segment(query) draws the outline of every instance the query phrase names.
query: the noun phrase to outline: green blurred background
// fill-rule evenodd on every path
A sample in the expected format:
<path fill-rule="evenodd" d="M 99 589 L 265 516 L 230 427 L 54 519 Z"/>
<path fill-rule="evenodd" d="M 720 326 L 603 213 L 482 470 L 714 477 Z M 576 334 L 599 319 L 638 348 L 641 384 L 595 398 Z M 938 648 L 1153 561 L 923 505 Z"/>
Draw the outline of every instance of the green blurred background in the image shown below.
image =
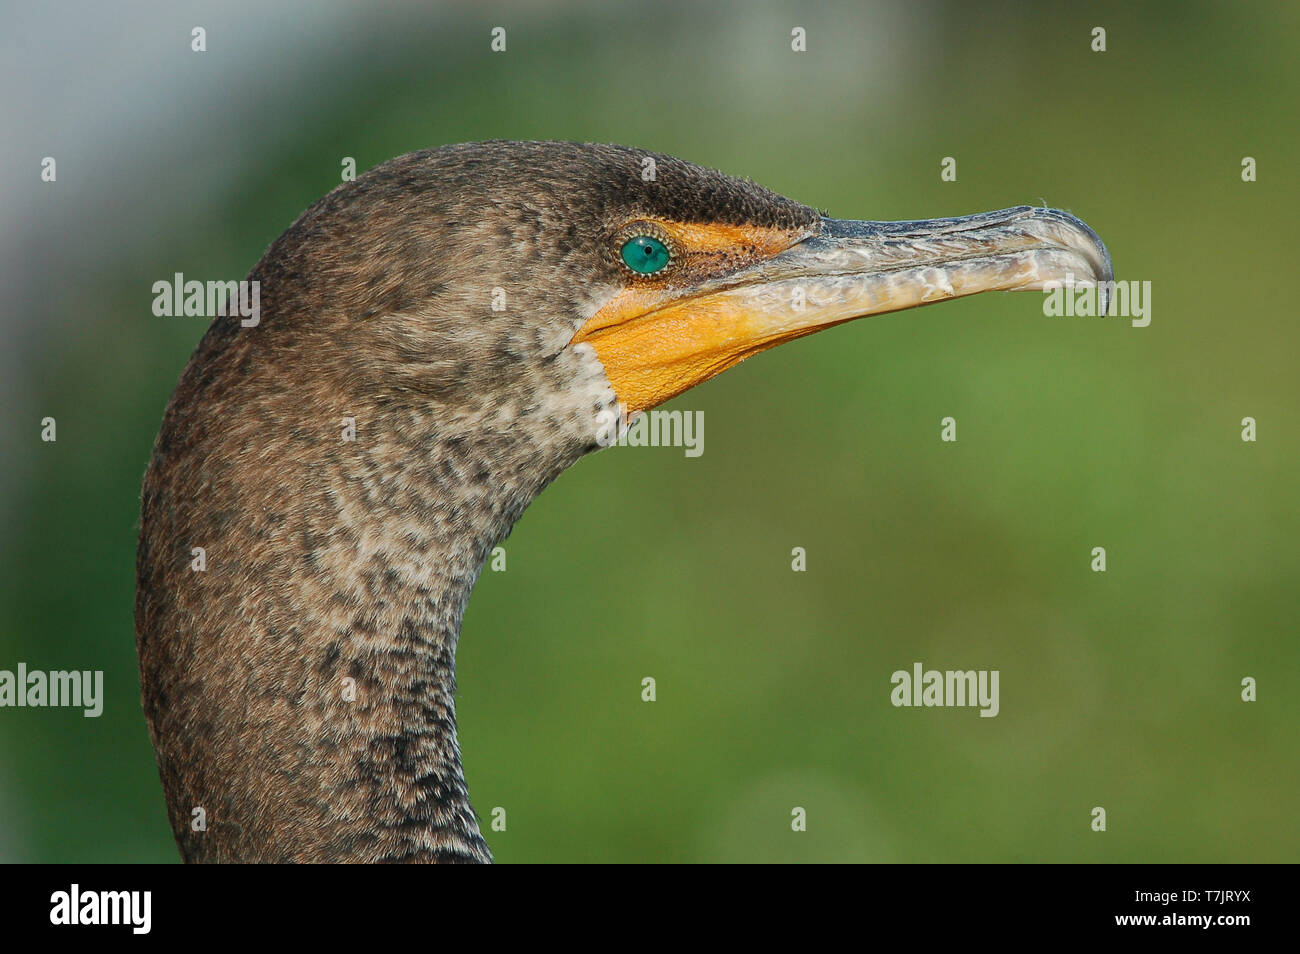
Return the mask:
<path fill-rule="evenodd" d="M 459 655 L 461 737 L 471 793 L 481 816 L 505 806 L 509 830 L 487 835 L 499 861 L 1296 861 L 1300 856 L 1297 653 L 1297 313 L 1294 305 L 1299 8 L 1295 3 L 992 4 L 900 2 L 852 4 L 176 4 L 15 8 L 5 46 L 3 443 L 0 667 L 104 669 L 107 708 L 96 721 L 75 710 L 0 709 L 0 860 L 176 861 L 138 695 L 132 616 L 139 485 L 166 399 L 206 322 L 151 315 L 154 280 L 240 277 L 305 206 L 335 185 L 345 155 L 362 169 L 414 148 L 488 138 L 601 140 L 645 147 L 739 174 L 844 218 L 915 218 L 1044 203 L 1080 214 L 1108 242 L 1119 278 L 1151 281 L 1153 321 L 1044 318 L 1040 295 L 990 295 L 844 326 L 767 353 L 675 400 L 671 407 L 705 411 L 705 455 L 690 460 L 678 449 L 612 449 L 581 462 L 534 503 L 507 542 L 508 572 L 485 572 L 467 612 Z M 1002 713 L 891 707 L 889 675 L 918 661 L 936 669 L 1000 669 Z M 58 183 L 38 181 L 44 155 L 57 157 Z M 939 420 L 957 418 L 958 443 L 940 443 Z M 43 416 L 58 418 L 57 444 L 38 439 Z M 1108 572 L 1090 572 L 1091 547 L 1107 547 Z M 194 25 L 207 28 L 208 53 L 189 52 Z M 489 52 L 491 27 L 507 28 L 507 52 Z M 1241 182 L 1242 156 L 1258 159 L 1258 182 Z M 1244 676 L 1258 679 L 1259 702 L 1239 700 Z M 1242 417 L 1258 419 L 1258 443 L 1240 440 Z M 957 158 L 958 181 L 939 181 L 942 157 Z M 642 677 L 657 678 L 658 702 L 640 701 Z M 790 831 L 791 807 L 807 808 L 807 832 Z M 791 572 L 792 547 L 807 548 L 807 573 Z M 792 27 L 807 29 L 807 53 L 790 51 Z M 1107 809 L 1108 831 L 1090 831 L 1092 807 Z M 1107 52 L 1090 51 L 1092 27 L 1107 29 Z"/>

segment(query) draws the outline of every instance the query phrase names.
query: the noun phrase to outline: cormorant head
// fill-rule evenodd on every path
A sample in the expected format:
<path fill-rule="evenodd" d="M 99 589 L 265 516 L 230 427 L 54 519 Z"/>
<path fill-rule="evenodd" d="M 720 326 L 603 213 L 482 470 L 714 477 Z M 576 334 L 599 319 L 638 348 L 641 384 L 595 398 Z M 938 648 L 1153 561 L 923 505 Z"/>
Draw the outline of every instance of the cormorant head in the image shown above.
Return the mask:
<path fill-rule="evenodd" d="M 268 349 L 309 359 L 334 385 L 399 402 L 427 400 L 467 413 L 479 427 L 513 429 L 529 415 L 542 417 L 569 441 L 589 449 L 610 433 L 609 422 L 656 406 L 761 350 L 841 322 L 990 290 L 1037 289 L 1070 276 L 1081 282 L 1111 279 L 1110 260 L 1097 234 L 1071 215 L 1050 209 L 1023 207 L 959 218 L 901 222 L 839 221 L 745 181 L 663 155 L 607 144 L 488 142 L 441 148 L 395 158 L 333 191 L 305 213 L 273 246 L 251 277 L 261 278 Z"/>

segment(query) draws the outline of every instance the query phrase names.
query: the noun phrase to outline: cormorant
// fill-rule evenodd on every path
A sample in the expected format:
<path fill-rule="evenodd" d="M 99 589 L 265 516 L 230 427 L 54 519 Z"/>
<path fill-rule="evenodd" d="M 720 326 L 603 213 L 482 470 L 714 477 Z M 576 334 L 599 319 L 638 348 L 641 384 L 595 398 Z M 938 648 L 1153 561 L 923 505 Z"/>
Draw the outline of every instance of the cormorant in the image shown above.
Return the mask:
<path fill-rule="evenodd" d="M 582 456 L 609 442 L 631 415 L 652 408 L 757 352 L 839 322 L 989 290 L 1039 289 L 1052 280 L 1110 281 L 1110 259 L 1096 234 L 1071 214 L 1033 207 L 918 222 L 841 221 L 741 180 L 664 155 L 619 146 L 548 142 L 487 142 L 420 151 L 388 161 L 318 200 L 275 242 L 248 275 L 260 285 L 260 320 L 253 326 L 219 316 L 205 333 L 171 397 L 144 482 L 137 570 L 136 629 L 143 699 L 173 830 L 186 861 L 491 861 L 462 777 L 454 708 L 455 653 L 463 611 L 486 556 L 546 485 Z"/>

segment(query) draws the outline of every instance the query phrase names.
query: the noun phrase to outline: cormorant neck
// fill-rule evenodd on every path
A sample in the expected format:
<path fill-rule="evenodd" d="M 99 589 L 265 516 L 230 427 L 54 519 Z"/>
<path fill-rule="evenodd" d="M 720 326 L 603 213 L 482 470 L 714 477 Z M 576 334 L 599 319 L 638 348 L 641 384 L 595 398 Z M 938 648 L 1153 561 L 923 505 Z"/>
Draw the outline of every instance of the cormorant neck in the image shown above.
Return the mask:
<path fill-rule="evenodd" d="M 447 411 L 387 413 L 375 410 L 353 453 L 341 456 L 320 497 L 341 504 L 326 524 L 314 558 L 319 584 L 330 581 L 330 606 L 347 609 L 318 620 L 315 672 L 338 687 L 340 704 L 323 701 L 328 716 L 319 723 L 314 758 L 327 751 L 341 726 L 348 741 L 330 770 L 334 785 L 363 794 L 344 817 L 332 812 L 327 823 L 337 825 L 358 812 L 366 830 L 377 830 L 374 860 L 465 862 L 492 860 L 468 796 L 457 735 L 455 700 L 456 651 L 464 612 L 484 562 L 534 497 L 580 453 L 564 441 L 522 441 L 518 431 L 496 429 L 480 417 L 474 427 L 452 426 Z"/>
<path fill-rule="evenodd" d="M 212 402 L 191 393 L 188 371 L 167 414 L 145 483 L 138 575 L 137 631 L 143 693 L 173 827 L 186 860 L 281 861 L 487 861 L 491 858 L 470 804 L 456 735 L 455 660 L 461 621 L 474 583 L 489 552 L 546 484 L 589 448 L 531 421 L 434 406 L 419 412 L 356 402 L 323 412 L 287 389 L 249 387 L 260 403 L 230 419 L 211 412 Z M 196 572 L 191 555 L 195 547 L 205 548 L 205 568 Z"/>
<path fill-rule="evenodd" d="M 496 525 L 482 513 L 461 508 L 452 522 L 468 527 L 463 537 L 418 543 L 407 517 L 392 509 L 373 524 L 378 544 L 352 581 L 373 597 L 374 614 L 358 614 L 335 660 L 330 661 L 333 644 L 317 668 L 332 671 L 344 701 L 356 710 L 349 760 L 355 783 L 366 792 L 366 820 L 380 832 L 375 861 L 489 862 L 491 858 L 469 798 L 458 740 L 455 704 L 457 647 L 464 610 L 488 550 L 499 538 Z M 336 595 L 346 600 L 353 587 L 345 582 Z M 391 621 L 381 621 L 391 606 Z"/>

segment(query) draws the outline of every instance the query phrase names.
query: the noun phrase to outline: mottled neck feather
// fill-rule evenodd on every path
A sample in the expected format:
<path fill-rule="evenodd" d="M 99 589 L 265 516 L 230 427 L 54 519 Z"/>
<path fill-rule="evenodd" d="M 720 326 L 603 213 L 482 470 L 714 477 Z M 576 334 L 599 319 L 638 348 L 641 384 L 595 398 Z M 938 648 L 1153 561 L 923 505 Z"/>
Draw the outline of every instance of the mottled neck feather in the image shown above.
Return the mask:
<path fill-rule="evenodd" d="M 563 435 L 576 430 L 566 415 L 591 412 L 591 404 L 558 407 L 542 396 L 523 414 L 503 411 L 500 395 L 480 405 L 394 401 L 333 380 L 308 396 L 272 361 L 239 362 L 239 352 L 211 332 L 192 360 L 168 410 L 145 482 L 138 570 L 137 631 L 144 704 L 156 750 L 171 822 L 185 859 L 195 861 L 489 861 L 490 856 L 469 801 L 456 734 L 454 659 L 462 616 L 484 559 L 538 492 L 588 448 Z M 355 440 L 346 440 L 344 418 L 355 418 Z M 559 367 L 569 385 L 582 369 Z"/>

